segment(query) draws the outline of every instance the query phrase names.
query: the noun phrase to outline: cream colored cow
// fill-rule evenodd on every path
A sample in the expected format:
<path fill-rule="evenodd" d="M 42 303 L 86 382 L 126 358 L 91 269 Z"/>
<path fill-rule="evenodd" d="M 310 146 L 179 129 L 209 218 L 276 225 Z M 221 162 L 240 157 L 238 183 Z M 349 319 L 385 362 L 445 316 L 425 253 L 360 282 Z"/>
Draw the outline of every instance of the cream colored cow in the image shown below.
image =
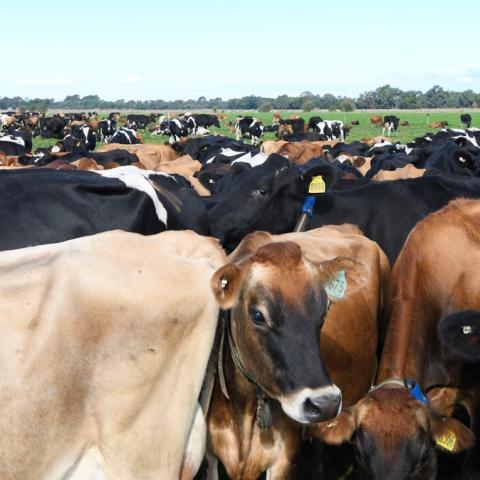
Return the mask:
<path fill-rule="evenodd" d="M 151 236 L 115 231 L 55 244 L 2 252 L 0 256 L 1 301 L 0 308 L 0 479 L 5 480 L 101 480 L 178 480 L 189 433 L 197 411 L 197 401 L 213 340 L 219 308 L 210 287 L 210 277 L 224 262 L 224 255 L 216 241 L 190 232 L 166 232 Z"/>

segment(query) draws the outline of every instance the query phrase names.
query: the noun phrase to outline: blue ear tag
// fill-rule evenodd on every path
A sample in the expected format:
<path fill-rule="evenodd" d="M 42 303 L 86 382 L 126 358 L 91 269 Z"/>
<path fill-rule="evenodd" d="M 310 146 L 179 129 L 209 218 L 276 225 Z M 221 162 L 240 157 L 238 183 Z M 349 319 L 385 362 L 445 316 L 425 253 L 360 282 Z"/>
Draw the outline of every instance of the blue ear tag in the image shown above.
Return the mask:
<path fill-rule="evenodd" d="M 345 295 L 347 284 L 345 272 L 344 270 L 340 270 L 337 274 L 338 275 L 323 286 L 328 296 L 333 297 L 339 299 L 343 299 Z"/>
<path fill-rule="evenodd" d="M 405 379 L 404 383 L 406 387 L 410 390 L 411 395 L 417 400 L 425 405 L 427 405 L 428 401 L 427 397 L 425 395 L 422 391 L 419 385 L 412 379 Z"/>

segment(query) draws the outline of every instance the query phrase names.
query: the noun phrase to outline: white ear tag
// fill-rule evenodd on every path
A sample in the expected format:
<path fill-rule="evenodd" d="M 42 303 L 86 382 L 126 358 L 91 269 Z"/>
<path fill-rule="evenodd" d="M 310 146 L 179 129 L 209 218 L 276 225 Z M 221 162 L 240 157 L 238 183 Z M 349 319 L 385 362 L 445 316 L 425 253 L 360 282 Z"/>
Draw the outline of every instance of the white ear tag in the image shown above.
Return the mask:
<path fill-rule="evenodd" d="M 225 289 L 228 284 L 228 280 L 224 278 L 222 278 L 221 281 L 221 288 L 224 289 Z"/>

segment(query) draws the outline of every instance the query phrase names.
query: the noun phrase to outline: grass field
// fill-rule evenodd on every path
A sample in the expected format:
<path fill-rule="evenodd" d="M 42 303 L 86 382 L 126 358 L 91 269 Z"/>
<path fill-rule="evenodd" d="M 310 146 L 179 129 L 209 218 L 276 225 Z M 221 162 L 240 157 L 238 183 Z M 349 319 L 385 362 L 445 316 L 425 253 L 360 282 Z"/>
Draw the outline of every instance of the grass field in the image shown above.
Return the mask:
<path fill-rule="evenodd" d="M 326 120 L 340 120 L 347 124 L 354 120 L 358 120 L 361 124 L 353 127 L 345 141 L 360 140 L 365 137 L 373 137 L 381 134 L 381 128 L 370 125 L 370 117 L 377 114 L 383 116 L 386 112 L 321 112 L 303 113 L 298 114 L 307 121 L 312 116 L 320 116 Z M 398 135 L 392 137 L 394 141 L 405 143 L 432 130 L 427 127 L 427 118 L 425 112 L 406 112 L 399 111 L 387 113 L 396 115 L 402 120 L 410 122 L 410 127 L 399 127 Z M 460 112 L 451 112 L 433 111 L 429 117 L 429 123 L 443 120 L 448 121 L 450 128 L 460 128 Z M 266 125 L 271 123 L 274 112 L 265 113 L 257 112 L 240 112 L 244 115 L 251 115 L 261 120 Z M 145 131 L 143 135 L 145 143 L 163 143 L 168 140 L 168 136 L 154 136 Z M 58 140 L 52 139 L 43 139 L 36 137 L 33 142 L 33 149 L 51 146 Z M 212 134 L 220 134 L 235 137 L 230 127 L 223 126 L 219 129 L 213 126 L 210 130 Z M 472 117 L 472 127 L 480 127 L 480 112 L 470 113 Z M 275 140 L 275 134 L 268 133 L 263 136 L 263 140 Z M 227 114 L 229 120 L 234 121 L 239 113 L 231 112 Z M 278 112 L 283 118 L 289 118 L 293 112 Z"/>

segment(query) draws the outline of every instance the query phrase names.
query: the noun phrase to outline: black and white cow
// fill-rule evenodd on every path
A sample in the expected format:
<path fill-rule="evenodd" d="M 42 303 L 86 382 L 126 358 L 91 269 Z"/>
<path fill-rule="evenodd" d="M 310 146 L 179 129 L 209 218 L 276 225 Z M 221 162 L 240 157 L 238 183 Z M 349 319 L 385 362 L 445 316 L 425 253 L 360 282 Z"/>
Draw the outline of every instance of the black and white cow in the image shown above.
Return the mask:
<path fill-rule="evenodd" d="M 32 136 L 31 132 L 27 132 L 14 130 L 9 130 L 7 134 L 0 136 L 0 151 L 8 155 L 22 155 L 26 153 L 31 152 L 32 148 Z"/>
<path fill-rule="evenodd" d="M 176 230 L 191 229 L 200 234 L 207 234 L 207 219 L 205 206 L 194 190 L 179 176 L 162 174 L 129 166 L 96 171 L 39 169 L 20 169 L 0 171 L 0 202 L 3 207 L 0 213 L 0 251 L 57 242 L 110 230 L 117 229 L 149 235 L 169 229 Z M 22 215 L 11 215 L 20 210 Z"/>
<path fill-rule="evenodd" d="M 108 143 L 110 138 L 115 132 L 117 123 L 116 120 L 112 119 L 106 119 L 99 122 L 99 128 L 101 140 L 103 142 Z"/>
<path fill-rule="evenodd" d="M 388 137 L 389 136 L 391 135 L 392 131 L 396 134 L 398 134 L 398 129 L 400 121 L 399 117 L 398 117 L 394 115 L 385 115 L 383 120 L 383 124 L 382 135 L 384 135 L 386 131 Z"/>
<path fill-rule="evenodd" d="M 472 118 L 470 114 L 461 114 L 460 118 L 462 126 L 467 127 L 465 128 L 470 128 L 472 122 Z"/>
<path fill-rule="evenodd" d="M 169 120 L 165 119 L 161 121 L 158 129 L 152 134 L 159 135 L 169 135 L 169 143 L 172 144 L 180 141 L 181 137 L 186 137 L 189 135 L 189 131 L 188 126 L 186 122 L 180 119 L 173 119 Z"/>
<path fill-rule="evenodd" d="M 118 129 L 111 135 L 106 143 L 127 144 L 137 144 L 141 143 L 137 136 L 137 132 L 135 130 L 125 127 L 121 127 L 123 128 Z"/>
<path fill-rule="evenodd" d="M 344 129 L 344 125 L 342 121 L 334 120 L 325 120 L 317 123 L 314 130 L 319 134 L 322 140 L 339 140 L 343 142 L 345 137 Z"/>
<path fill-rule="evenodd" d="M 238 117 L 234 125 L 236 136 L 237 141 L 243 138 L 250 138 L 253 145 L 257 145 L 259 142 L 264 130 L 264 126 L 255 118 L 251 117 Z"/>

